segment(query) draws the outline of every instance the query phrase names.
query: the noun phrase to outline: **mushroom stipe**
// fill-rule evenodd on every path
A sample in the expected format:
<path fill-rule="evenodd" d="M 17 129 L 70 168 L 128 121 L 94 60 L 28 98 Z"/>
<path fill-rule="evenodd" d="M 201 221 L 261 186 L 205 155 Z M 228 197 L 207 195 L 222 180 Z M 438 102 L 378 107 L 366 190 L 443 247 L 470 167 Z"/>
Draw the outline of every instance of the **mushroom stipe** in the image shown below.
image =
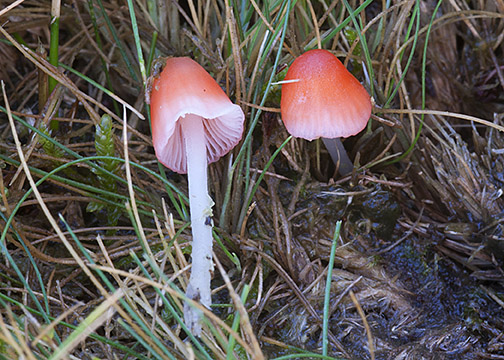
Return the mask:
<path fill-rule="evenodd" d="M 281 115 L 286 128 L 291 135 L 308 140 L 322 138 L 329 152 L 341 175 L 345 175 L 352 171 L 353 165 L 346 152 L 339 138 L 351 136 L 356 134 L 364 129 L 370 117 L 372 108 L 370 96 L 365 89 L 334 55 L 328 51 L 319 49 L 308 51 L 295 59 L 289 68 L 282 85 L 281 106 Z"/>
<path fill-rule="evenodd" d="M 232 103 L 224 92 L 210 75 L 195 61 L 187 57 L 162 59 L 158 64 L 164 64 L 164 68 L 152 77 L 149 82 L 152 133 L 154 149 L 158 160 L 167 167 L 178 173 L 187 173 L 188 179 L 190 214 L 193 240 L 192 245 L 192 265 L 190 278 L 185 295 L 209 308 L 211 304 L 211 293 L 210 284 L 213 267 L 212 258 L 212 210 L 213 202 L 208 194 L 207 167 L 209 163 L 216 161 L 228 152 L 240 141 L 243 131 L 244 114 L 240 107 Z M 199 336 L 201 332 L 201 311 L 185 303 L 184 308 L 184 321 L 193 334 Z"/>

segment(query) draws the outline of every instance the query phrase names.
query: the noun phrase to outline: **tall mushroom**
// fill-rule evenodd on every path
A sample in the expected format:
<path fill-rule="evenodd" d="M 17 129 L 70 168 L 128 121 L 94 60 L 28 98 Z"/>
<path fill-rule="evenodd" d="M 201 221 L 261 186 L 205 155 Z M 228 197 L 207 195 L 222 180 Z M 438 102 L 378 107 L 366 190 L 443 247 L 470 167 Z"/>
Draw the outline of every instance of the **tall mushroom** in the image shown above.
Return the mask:
<path fill-rule="evenodd" d="M 188 179 L 190 214 L 193 239 L 192 246 L 192 268 L 186 295 L 207 307 L 211 306 L 211 296 L 210 285 L 212 265 L 212 223 L 211 219 L 213 202 L 208 194 L 207 175 L 207 165 L 216 161 L 232 149 L 242 138 L 244 115 L 240 107 L 232 103 L 224 92 L 210 75 L 195 60 L 185 57 L 167 59 L 163 69 L 159 75 L 155 75 L 151 83 L 150 103 L 153 144 L 158 161 L 177 173 L 187 173 Z M 185 303 L 184 316 L 186 324 L 196 336 L 201 334 L 200 312 Z"/>
<path fill-rule="evenodd" d="M 309 140 L 313 140 L 321 137 L 341 175 L 346 175 L 352 171 L 353 166 L 339 138 L 355 135 L 363 129 L 366 125 L 371 113 L 371 102 L 369 94 L 359 82 L 331 52 L 318 49 L 308 51 L 297 58 L 291 65 L 287 73 L 282 87 L 281 104 L 281 113 L 282 119 L 289 133 L 294 136 Z"/>

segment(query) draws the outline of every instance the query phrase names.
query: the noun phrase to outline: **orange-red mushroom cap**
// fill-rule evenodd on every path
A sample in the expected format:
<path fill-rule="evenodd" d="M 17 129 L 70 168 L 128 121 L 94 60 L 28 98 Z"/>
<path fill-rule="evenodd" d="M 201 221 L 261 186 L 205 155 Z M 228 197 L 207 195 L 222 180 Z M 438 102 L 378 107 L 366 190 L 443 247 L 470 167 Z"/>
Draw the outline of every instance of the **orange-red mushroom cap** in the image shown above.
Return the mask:
<path fill-rule="evenodd" d="M 285 79 L 294 81 L 282 84 L 281 107 L 281 113 L 282 119 L 289 133 L 294 136 L 310 140 L 322 137 L 331 138 L 348 137 L 356 134 L 362 130 L 366 125 L 371 113 L 371 102 L 369 94 L 359 82 L 332 53 L 326 50 L 310 50 L 295 59 L 288 71 Z"/>
<path fill-rule="evenodd" d="M 150 97 L 152 135 L 155 152 L 159 161 L 172 170 L 179 173 L 187 173 L 187 165 L 184 139 L 180 122 L 184 120 L 184 115 L 191 114 L 202 117 L 207 147 L 207 158 L 208 164 L 214 162 L 231 150 L 241 139 L 243 130 L 244 114 L 238 105 L 233 104 L 213 78 L 195 60 L 185 57 L 167 58 L 165 66 L 159 76 L 153 81 Z"/>

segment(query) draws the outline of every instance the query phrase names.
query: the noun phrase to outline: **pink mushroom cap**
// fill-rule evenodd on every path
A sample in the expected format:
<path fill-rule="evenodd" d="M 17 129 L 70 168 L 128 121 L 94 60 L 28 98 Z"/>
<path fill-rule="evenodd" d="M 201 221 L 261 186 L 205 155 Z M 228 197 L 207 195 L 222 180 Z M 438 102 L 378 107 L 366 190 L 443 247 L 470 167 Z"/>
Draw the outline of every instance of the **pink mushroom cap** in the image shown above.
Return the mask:
<path fill-rule="evenodd" d="M 309 140 L 320 138 L 335 138 L 352 136 L 364 129 L 370 117 L 372 107 L 370 97 L 366 90 L 333 54 L 326 50 L 310 50 L 295 59 L 288 71 L 285 80 L 299 80 L 295 82 L 286 83 L 282 84 L 281 107 L 281 113 L 282 119 L 289 133 L 293 136 Z"/>
<path fill-rule="evenodd" d="M 203 118 L 207 151 L 207 163 L 213 163 L 232 149 L 240 141 L 243 131 L 244 114 L 240 107 L 232 103 L 226 94 L 204 68 L 192 59 L 184 57 L 168 58 L 165 66 L 158 78 L 153 81 L 150 97 L 152 135 L 155 152 L 157 157 L 162 164 L 174 171 L 182 174 L 187 172 L 187 164 L 185 146 L 185 142 L 180 123 L 187 114 L 192 114 Z"/>

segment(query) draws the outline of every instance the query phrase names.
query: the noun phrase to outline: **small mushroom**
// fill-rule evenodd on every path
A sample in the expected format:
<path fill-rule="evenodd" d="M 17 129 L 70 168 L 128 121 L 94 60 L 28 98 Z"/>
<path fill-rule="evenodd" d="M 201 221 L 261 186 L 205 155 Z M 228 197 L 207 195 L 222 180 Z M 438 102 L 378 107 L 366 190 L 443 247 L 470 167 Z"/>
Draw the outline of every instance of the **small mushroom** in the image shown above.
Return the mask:
<path fill-rule="evenodd" d="M 244 113 L 238 105 L 233 104 L 216 82 L 198 63 L 188 57 L 166 58 L 166 63 L 159 76 L 155 75 L 151 82 L 150 105 L 153 144 L 158 161 L 177 173 L 187 173 L 188 179 L 191 225 L 193 238 L 192 247 L 192 266 L 190 278 L 186 293 L 189 298 L 197 301 L 209 308 L 211 304 L 211 292 L 210 287 L 212 264 L 212 223 L 211 219 L 213 202 L 208 194 L 207 175 L 207 165 L 216 161 L 228 152 L 240 141 L 243 131 Z M 184 308 L 185 323 L 195 335 L 201 335 L 200 312 L 185 303 Z"/>
<path fill-rule="evenodd" d="M 282 86 L 281 105 L 281 115 L 286 128 L 291 135 L 308 140 L 313 140 L 321 137 L 341 175 L 345 175 L 351 172 L 353 168 L 353 164 L 349 158 L 339 138 L 355 135 L 365 128 L 371 113 L 371 99 L 364 87 L 358 81 L 333 54 L 326 50 L 317 49 L 308 51 L 294 60 L 288 71 Z"/>

